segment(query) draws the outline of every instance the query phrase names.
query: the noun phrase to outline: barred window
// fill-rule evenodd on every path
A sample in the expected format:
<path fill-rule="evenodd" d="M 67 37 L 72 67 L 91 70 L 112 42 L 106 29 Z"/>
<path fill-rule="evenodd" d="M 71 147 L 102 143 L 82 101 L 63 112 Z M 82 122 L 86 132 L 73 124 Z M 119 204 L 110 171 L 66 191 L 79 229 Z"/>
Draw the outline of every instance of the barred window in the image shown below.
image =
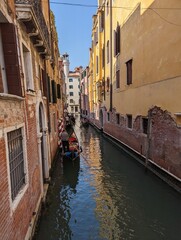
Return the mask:
<path fill-rule="evenodd" d="M 127 115 L 127 127 L 131 129 L 132 129 L 132 115 Z"/>
<path fill-rule="evenodd" d="M 11 186 L 11 196 L 12 200 L 14 200 L 25 183 L 25 173 L 24 162 L 23 145 L 22 128 L 15 130 L 8 133 L 7 134 L 8 145 L 9 159 L 10 178 Z"/>

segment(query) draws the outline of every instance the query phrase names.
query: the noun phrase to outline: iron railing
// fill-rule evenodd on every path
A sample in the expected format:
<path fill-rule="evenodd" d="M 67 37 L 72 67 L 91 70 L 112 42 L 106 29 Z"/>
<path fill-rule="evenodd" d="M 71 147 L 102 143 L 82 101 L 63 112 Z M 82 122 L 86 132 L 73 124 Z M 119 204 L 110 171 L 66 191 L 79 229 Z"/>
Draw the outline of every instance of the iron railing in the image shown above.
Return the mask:
<path fill-rule="evenodd" d="M 47 25 L 45 21 L 45 19 L 42 10 L 41 1 L 39 0 L 15 0 L 15 2 L 16 6 L 25 5 L 32 7 L 33 10 L 38 24 L 39 29 L 37 29 L 41 32 L 42 32 L 44 39 L 43 39 L 46 43 L 49 49 L 50 49 L 50 44 L 49 33 Z"/>

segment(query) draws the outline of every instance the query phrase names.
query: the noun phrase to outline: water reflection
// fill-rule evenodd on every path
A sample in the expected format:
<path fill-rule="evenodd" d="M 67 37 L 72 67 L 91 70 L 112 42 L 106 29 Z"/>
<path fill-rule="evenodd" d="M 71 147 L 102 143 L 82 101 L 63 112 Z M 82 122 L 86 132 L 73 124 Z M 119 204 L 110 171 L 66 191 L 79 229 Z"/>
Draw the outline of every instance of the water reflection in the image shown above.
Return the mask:
<path fill-rule="evenodd" d="M 180 195 L 175 192 L 157 178 L 150 173 L 145 174 L 141 166 L 137 163 L 129 156 L 115 146 L 92 128 L 84 129 L 81 132 L 77 126 L 76 131 L 83 149 L 83 153 L 79 163 L 76 165 L 66 164 L 62 169 L 60 161 L 58 160 L 48 197 L 49 206 L 45 212 L 42 218 L 39 231 L 36 239 L 50 240 L 63 239 L 68 239 L 83 240 L 92 239 L 101 240 L 106 239 L 127 240 L 131 239 L 146 240 L 177 240 L 181 240 L 181 200 Z"/>

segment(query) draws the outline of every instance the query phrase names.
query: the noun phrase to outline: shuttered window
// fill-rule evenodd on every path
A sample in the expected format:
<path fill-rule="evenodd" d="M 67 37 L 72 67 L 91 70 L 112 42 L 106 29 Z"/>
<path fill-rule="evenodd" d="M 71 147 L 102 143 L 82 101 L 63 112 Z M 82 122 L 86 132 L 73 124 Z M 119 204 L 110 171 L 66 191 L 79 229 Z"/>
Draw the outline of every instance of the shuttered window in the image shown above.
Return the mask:
<path fill-rule="evenodd" d="M 18 51 L 17 39 L 16 34 L 16 30 L 14 25 L 10 23 L 1 23 L 1 29 L 2 41 L 4 57 L 6 76 L 8 89 L 8 93 L 20 96 L 22 96 L 22 90 L 20 72 L 19 62 Z"/>
<path fill-rule="evenodd" d="M 42 69 L 42 77 L 43 91 L 43 96 L 46 96 L 48 99 L 48 89 L 47 76 L 46 72 Z"/>
<path fill-rule="evenodd" d="M 60 99 L 61 97 L 61 89 L 60 84 L 57 84 L 57 98 Z"/>
<path fill-rule="evenodd" d="M 120 52 L 120 43 L 121 45 L 120 40 L 120 26 L 118 25 L 116 30 L 114 30 L 114 56 L 117 56 Z"/>
<path fill-rule="evenodd" d="M 53 79 L 51 82 L 52 88 L 52 101 L 53 103 L 57 103 L 57 88 L 56 83 Z"/>
<path fill-rule="evenodd" d="M 48 89 L 48 100 L 50 104 L 52 101 L 51 87 L 51 85 L 50 81 L 51 81 L 49 76 L 47 75 Z"/>

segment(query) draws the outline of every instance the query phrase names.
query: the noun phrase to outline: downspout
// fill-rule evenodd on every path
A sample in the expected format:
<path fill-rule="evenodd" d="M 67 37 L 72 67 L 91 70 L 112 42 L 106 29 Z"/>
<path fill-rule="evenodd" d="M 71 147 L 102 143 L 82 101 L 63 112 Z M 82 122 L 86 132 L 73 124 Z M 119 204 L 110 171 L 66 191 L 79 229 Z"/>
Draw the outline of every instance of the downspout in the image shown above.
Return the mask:
<path fill-rule="evenodd" d="M 112 0 L 110 0 L 110 110 L 112 113 L 113 98 L 112 93 L 113 95 L 112 82 Z"/>

